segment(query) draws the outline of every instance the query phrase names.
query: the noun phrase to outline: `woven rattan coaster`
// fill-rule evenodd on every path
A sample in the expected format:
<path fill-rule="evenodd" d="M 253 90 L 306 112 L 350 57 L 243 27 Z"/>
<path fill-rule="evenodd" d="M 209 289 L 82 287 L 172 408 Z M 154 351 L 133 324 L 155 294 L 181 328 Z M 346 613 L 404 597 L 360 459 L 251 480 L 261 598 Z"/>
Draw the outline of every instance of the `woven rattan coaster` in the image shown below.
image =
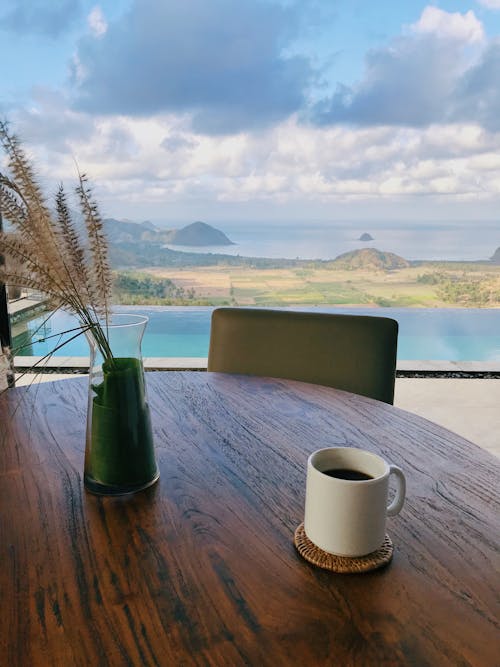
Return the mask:
<path fill-rule="evenodd" d="M 393 553 L 393 545 L 390 537 L 386 534 L 384 542 L 378 550 L 364 556 L 358 557 L 346 557 L 334 555 L 324 551 L 315 545 L 307 536 L 304 529 L 304 525 L 302 522 L 296 530 L 294 538 L 295 546 L 302 557 L 309 562 L 321 568 L 330 570 L 339 573 L 361 573 L 371 571 L 382 567 L 386 565 L 391 561 Z"/>

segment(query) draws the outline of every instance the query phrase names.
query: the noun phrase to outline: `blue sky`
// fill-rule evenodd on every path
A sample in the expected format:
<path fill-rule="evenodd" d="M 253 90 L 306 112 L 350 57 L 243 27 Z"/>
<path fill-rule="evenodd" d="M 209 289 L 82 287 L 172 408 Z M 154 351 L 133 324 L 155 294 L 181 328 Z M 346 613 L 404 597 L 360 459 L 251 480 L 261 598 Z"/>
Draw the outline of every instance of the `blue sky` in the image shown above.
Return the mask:
<path fill-rule="evenodd" d="M 500 0 L 440 2 L 340 0 L 155 0 L 4 0 L 0 12 L 0 53 L 2 60 L 0 111 L 25 140 L 49 189 L 59 180 L 72 180 L 75 160 L 92 177 L 105 215 L 172 222 L 241 220 L 326 221 L 373 218 L 405 221 L 498 219 L 500 189 Z"/>

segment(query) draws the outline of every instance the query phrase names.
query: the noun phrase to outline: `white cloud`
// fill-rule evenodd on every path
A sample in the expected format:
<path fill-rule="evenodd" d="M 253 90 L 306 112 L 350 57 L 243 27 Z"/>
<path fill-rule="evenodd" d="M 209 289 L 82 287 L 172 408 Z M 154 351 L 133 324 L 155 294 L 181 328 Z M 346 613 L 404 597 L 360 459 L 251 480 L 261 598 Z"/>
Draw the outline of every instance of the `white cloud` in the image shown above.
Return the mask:
<path fill-rule="evenodd" d="M 419 20 L 410 27 L 413 32 L 421 34 L 433 34 L 441 38 L 473 43 L 482 41 L 484 38 L 484 32 L 482 24 L 476 17 L 473 11 L 470 10 L 464 14 L 447 12 L 434 6 L 427 6 L 423 11 Z"/>
<path fill-rule="evenodd" d="M 478 0 L 479 4 L 489 9 L 500 9 L 500 0 Z"/>
<path fill-rule="evenodd" d="M 470 160 L 470 167 L 477 171 L 493 171 L 497 173 L 497 177 L 500 177 L 500 154 L 491 152 L 473 156 Z"/>
<path fill-rule="evenodd" d="M 298 207 L 361 202 L 369 200 L 418 202 L 424 197 L 456 202 L 476 198 L 482 201 L 500 201 L 500 132 L 490 132 L 474 124 L 451 124 L 417 128 L 381 126 L 357 128 L 344 126 L 317 127 L 301 125 L 297 119 L 291 119 L 265 131 L 241 133 L 216 137 L 193 133 L 190 129 L 189 118 L 173 114 L 141 118 L 121 116 L 92 116 L 72 111 L 63 97 L 42 91 L 33 110 L 20 112 L 12 119 L 31 152 L 36 156 L 41 175 L 49 190 L 62 180 L 70 187 L 75 171 L 74 159 L 93 182 L 104 214 L 133 218 L 140 209 L 143 219 L 151 216 L 151 212 L 177 206 L 191 212 L 201 200 L 209 208 L 217 203 L 254 206 L 255 202 L 263 202 L 265 206 L 286 205 L 291 212 Z"/>
<path fill-rule="evenodd" d="M 500 94 L 498 84 L 498 74 L 500 62 L 500 40 L 486 38 L 482 25 L 471 10 L 463 14 L 446 12 L 436 7 L 429 6 L 424 9 L 419 20 L 385 45 L 367 52 L 362 79 L 350 86 L 339 84 L 333 95 L 317 102 L 312 112 L 312 120 L 321 125 L 331 125 L 341 123 L 354 123 L 360 126 L 384 125 L 389 126 L 427 127 L 435 124 L 468 123 L 496 131 L 500 130 Z"/>
<path fill-rule="evenodd" d="M 108 25 L 102 10 L 100 6 L 97 5 L 92 9 L 87 18 L 87 21 L 90 28 L 92 34 L 96 37 L 101 37 L 107 33 Z"/>
<path fill-rule="evenodd" d="M 72 56 L 70 63 L 70 70 L 73 77 L 76 82 L 83 82 L 87 75 L 87 70 L 82 64 L 77 53 Z"/>
<path fill-rule="evenodd" d="M 437 160 L 461 157 L 465 158 L 472 155 L 481 154 L 490 150 L 489 142 L 491 135 L 478 125 L 461 123 L 460 125 L 453 124 L 437 126 L 433 125 L 419 133 L 420 151 L 421 156 Z"/>
<path fill-rule="evenodd" d="M 366 128 L 361 130 L 349 128 L 318 128 L 301 126 L 292 120 L 264 133 L 244 133 L 218 138 L 182 133 L 186 140 L 181 149 L 166 150 L 164 138 L 175 131 L 178 121 L 175 117 L 158 117 L 146 120 L 112 117 L 100 118 L 89 138 L 72 140 L 72 151 L 79 163 L 104 189 L 103 194 L 126 208 L 126 201 L 142 201 L 145 207 L 152 202 L 170 202 L 182 198 L 187 201 L 202 197 L 225 202 L 250 202 L 257 199 L 272 201 L 342 201 L 377 196 L 443 195 L 461 197 L 473 194 L 492 197 L 500 194 L 497 184 L 500 167 L 494 151 L 500 148 L 500 136 L 460 125 L 440 127 L 421 129 Z M 69 155 L 67 164 L 60 163 L 61 171 L 71 168 Z"/>

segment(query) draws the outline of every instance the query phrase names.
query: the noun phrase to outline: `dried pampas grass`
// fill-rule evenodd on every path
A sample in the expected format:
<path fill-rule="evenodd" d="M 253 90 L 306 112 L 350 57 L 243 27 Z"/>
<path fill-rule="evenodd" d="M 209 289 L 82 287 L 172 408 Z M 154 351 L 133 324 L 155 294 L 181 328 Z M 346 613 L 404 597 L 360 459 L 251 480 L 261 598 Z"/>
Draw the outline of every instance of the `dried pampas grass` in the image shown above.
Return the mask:
<path fill-rule="evenodd" d="M 80 334 L 90 328 L 104 358 L 113 359 L 106 335 L 106 328 L 110 315 L 112 279 L 108 256 L 108 247 L 103 228 L 103 222 L 85 174 L 78 173 L 78 183 L 75 189 L 85 229 L 79 229 L 72 217 L 63 185 L 59 187 L 55 197 L 55 214 L 51 211 L 38 184 L 34 167 L 26 155 L 17 136 L 11 132 L 6 121 L 0 121 L 0 140 L 8 159 L 8 174 L 0 173 L 0 206 L 4 219 L 9 222 L 12 230 L 0 232 L 0 253 L 5 261 L 0 267 L 0 282 L 32 288 L 47 295 L 53 309 L 61 308 L 75 314 L 81 323 Z"/>

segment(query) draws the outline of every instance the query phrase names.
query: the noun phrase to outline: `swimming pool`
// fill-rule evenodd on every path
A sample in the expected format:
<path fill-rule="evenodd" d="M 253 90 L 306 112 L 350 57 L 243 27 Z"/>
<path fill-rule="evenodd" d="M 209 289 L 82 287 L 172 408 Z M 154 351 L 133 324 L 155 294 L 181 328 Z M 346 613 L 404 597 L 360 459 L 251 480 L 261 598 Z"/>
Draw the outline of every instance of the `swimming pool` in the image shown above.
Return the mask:
<path fill-rule="evenodd" d="M 355 314 L 376 315 L 391 317 L 399 322 L 398 360 L 493 361 L 500 361 L 500 309 L 431 309 L 393 308 L 309 308 L 301 310 Z M 212 308 L 193 307 L 127 306 L 115 308 L 116 312 L 131 312 L 148 316 L 149 320 L 142 347 L 144 357 L 207 357 Z M 77 326 L 75 318 L 63 312 L 56 312 L 45 325 L 40 327 L 47 315 L 39 316 L 21 325 L 17 324 L 13 331 L 13 347 L 15 355 L 44 355 L 69 336 L 55 337 L 42 343 L 36 340 L 59 333 Z M 88 356 L 88 345 L 83 335 L 71 341 L 55 352 L 55 356 Z M 32 337 L 34 342 L 28 343 Z"/>

